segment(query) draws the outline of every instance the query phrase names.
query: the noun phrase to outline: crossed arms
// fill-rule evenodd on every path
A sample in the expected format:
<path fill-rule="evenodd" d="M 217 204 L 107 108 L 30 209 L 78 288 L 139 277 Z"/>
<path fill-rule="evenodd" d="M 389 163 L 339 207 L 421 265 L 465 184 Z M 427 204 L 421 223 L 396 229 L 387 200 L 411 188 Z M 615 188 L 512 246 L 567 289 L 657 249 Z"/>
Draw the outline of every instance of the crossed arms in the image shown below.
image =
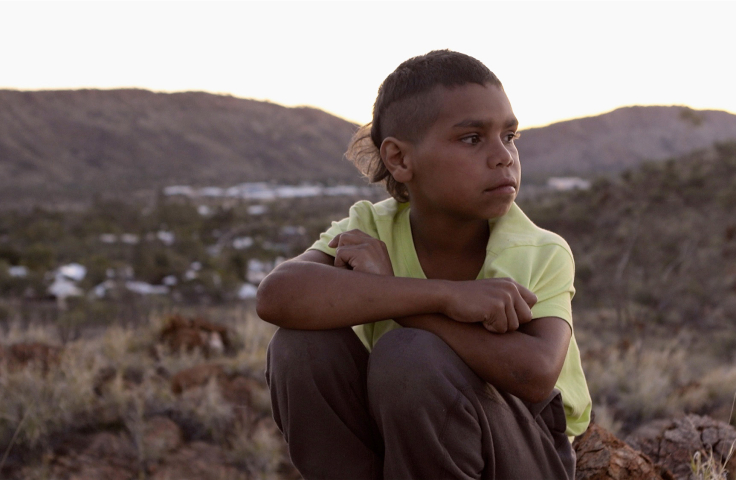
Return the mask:
<path fill-rule="evenodd" d="M 538 402 L 546 398 L 553 388 L 562 368 L 571 336 L 571 329 L 565 320 L 556 317 L 532 318 L 531 309 L 537 299 L 532 292 L 510 279 L 490 279 L 467 281 L 432 280 L 395 277 L 384 243 L 356 230 L 337 235 L 329 245 L 337 250 L 334 258 L 322 252 L 311 250 L 277 267 L 259 286 L 256 309 L 260 318 L 283 328 L 316 330 L 346 327 L 392 318 L 402 326 L 427 330 L 441 337 L 474 372 L 487 382 L 528 402 Z"/>

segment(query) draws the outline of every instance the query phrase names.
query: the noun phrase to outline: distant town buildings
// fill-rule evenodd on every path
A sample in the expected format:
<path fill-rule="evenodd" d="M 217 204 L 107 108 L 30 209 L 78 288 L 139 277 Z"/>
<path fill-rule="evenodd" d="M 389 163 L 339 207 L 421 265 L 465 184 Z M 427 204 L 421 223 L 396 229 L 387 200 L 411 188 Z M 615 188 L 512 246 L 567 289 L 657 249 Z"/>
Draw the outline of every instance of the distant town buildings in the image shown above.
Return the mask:
<path fill-rule="evenodd" d="M 586 190 L 590 188 L 592 182 L 578 177 L 552 177 L 547 180 L 547 186 L 554 190 L 561 191 L 576 190 L 574 189 Z"/>
<path fill-rule="evenodd" d="M 206 187 L 196 188 L 185 185 L 166 186 L 163 191 L 165 196 L 183 196 L 191 198 L 232 198 L 255 201 L 270 201 L 282 198 L 299 198 L 323 196 L 358 195 L 371 195 L 375 191 L 371 187 L 348 185 L 326 186 L 308 184 L 298 185 L 276 185 L 264 182 L 257 182 L 253 183 L 243 183 L 229 188 L 213 187 Z M 256 215 L 263 213 L 255 209 L 251 214 Z M 200 211 L 202 215 L 207 214 Z"/>

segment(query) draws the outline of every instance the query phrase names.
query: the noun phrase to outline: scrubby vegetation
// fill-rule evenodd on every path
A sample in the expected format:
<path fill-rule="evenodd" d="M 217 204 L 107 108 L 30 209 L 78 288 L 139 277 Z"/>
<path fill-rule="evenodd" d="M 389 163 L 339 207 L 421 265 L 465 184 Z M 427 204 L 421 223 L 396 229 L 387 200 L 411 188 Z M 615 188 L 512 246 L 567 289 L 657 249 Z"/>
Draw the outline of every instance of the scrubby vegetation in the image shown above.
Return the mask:
<path fill-rule="evenodd" d="M 176 455 L 192 445 L 207 444 L 221 456 L 229 470 L 198 478 L 274 478 L 294 475 L 285 455 L 283 441 L 270 418 L 270 403 L 263 376 L 265 349 L 274 329 L 258 319 L 245 308 L 219 312 L 231 318 L 228 328 L 232 336 L 233 350 L 205 358 L 201 349 L 174 351 L 162 343 L 160 334 L 167 321 L 158 317 L 136 328 L 109 327 L 102 336 L 68 342 L 53 362 L 32 361 L 21 367 L 5 364 L 0 367 L 0 453 L 5 469 L 1 472 L 14 478 L 64 478 L 75 469 L 94 471 L 71 453 L 82 454 L 105 438 L 100 432 L 118 440 L 119 446 L 99 448 L 99 464 L 114 464 L 116 457 L 133 451 L 132 462 L 123 469 L 132 478 L 165 471 L 177 478 Z M 50 345 L 60 345 L 55 330 L 40 326 L 24 329 L 13 323 L 4 335 L 0 348 L 15 344 L 31 345 L 38 342 Z M 191 374 L 194 368 L 202 367 L 219 373 L 203 379 Z"/>
<path fill-rule="evenodd" d="M 600 180 L 588 190 L 549 197 L 524 207 L 531 218 L 541 226 L 560 233 L 571 245 L 576 257 L 576 282 L 579 292 L 575 300 L 578 306 L 615 308 L 621 327 L 642 323 L 709 328 L 727 325 L 736 306 L 736 220 L 733 213 L 736 206 L 736 144 L 718 144 L 712 149 L 662 163 L 645 164 L 639 169 L 627 172 L 615 181 Z"/>
<path fill-rule="evenodd" d="M 147 425 L 164 417 L 179 426 L 185 443 L 216 446 L 227 466 L 245 475 L 270 476 L 289 475 L 280 437 L 272 426 L 262 373 L 265 349 L 272 330 L 252 314 L 237 297 L 237 287 L 248 280 L 250 261 L 272 263 L 304 250 L 331 221 L 342 218 L 354 199 L 345 197 L 280 200 L 269 204 L 267 215 L 248 214 L 248 204 L 209 202 L 206 214 L 194 200 L 162 198 L 154 205 L 100 202 L 87 211 L 42 210 L 0 213 L 0 346 L 34 340 L 62 348 L 58 365 L 0 371 L 0 455 L 9 452 L 5 467 L 35 479 L 61 465 L 59 444 L 98 431 L 111 432 L 135 446 L 134 471 L 145 475 L 172 462 L 172 454 L 145 448 Z M 736 388 L 736 234 L 736 144 L 720 144 L 709 150 L 631 170 L 617 179 L 599 180 L 588 190 L 535 196 L 520 205 L 538 225 L 560 233 L 570 244 L 576 257 L 575 328 L 599 423 L 624 437 L 649 421 L 686 413 L 708 414 L 721 421 L 733 421 L 732 402 Z M 172 391 L 172 376 L 188 368 L 213 363 L 202 350 L 172 351 L 160 343 L 161 324 L 171 312 L 193 313 L 226 324 L 233 330 L 236 348 L 215 358 L 214 378 L 253 380 L 247 418 L 217 380 L 183 394 Z M 86 266 L 88 275 L 77 283 L 84 295 L 49 301 L 47 289 L 57 268 L 72 261 Z M 159 285 L 168 277 L 175 277 L 168 294 L 143 296 L 120 287 L 97 297 L 94 287 L 105 281 L 137 280 Z M 238 249 L 232 240 L 247 236 L 253 243 Z M 10 275 L 10 267 L 26 267 L 26 276 Z M 102 241 L 105 235 L 115 235 L 115 243 Z M 139 240 L 120 241 L 125 233 Z M 703 472 L 705 456 L 696 467 Z"/>
<path fill-rule="evenodd" d="M 584 365 L 598 413 L 607 419 L 608 425 L 627 433 L 643 421 L 684 411 L 713 414 L 726 421 L 736 386 L 736 333 L 733 329 L 736 309 L 736 157 L 736 144 L 730 143 L 661 163 L 646 164 L 613 180 L 600 180 L 588 190 L 539 198 L 523 206 L 528 215 L 539 225 L 559 233 L 569 241 L 576 258 L 576 295 L 574 302 L 578 340 L 584 352 Z"/>

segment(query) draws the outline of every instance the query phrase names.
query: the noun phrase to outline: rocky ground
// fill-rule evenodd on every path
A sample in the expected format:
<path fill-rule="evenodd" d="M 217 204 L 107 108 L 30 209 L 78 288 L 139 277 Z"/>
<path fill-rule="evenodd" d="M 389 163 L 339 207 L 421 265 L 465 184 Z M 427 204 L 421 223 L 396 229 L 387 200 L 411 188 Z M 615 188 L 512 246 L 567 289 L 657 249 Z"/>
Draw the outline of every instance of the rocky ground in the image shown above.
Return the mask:
<path fill-rule="evenodd" d="M 263 346 L 271 331 L 262 330 L 262 322 L 252 323 L 247 331 L 196 319 L 173 316 L 145 331 L 113 331 L 95 344 L 57 346 L 40 341 L 26 341 L 0 345 L 0 437 L 1 477 L 13 479 L 208 479 L 299 478 L 298 472 L 289 464 L 283 440 L 271 419 L 268 394 L 262 375 Z M 622 440 L 595 422 L 574 444 L 578 457 L 576 478 L 588 480 L 639 479 L 734 479 L 736 459 L 732 454 L 736 440 L 736 431 L 732 426 L 703 415 L 682 415 L 675 418 L 647 422 Z"/>

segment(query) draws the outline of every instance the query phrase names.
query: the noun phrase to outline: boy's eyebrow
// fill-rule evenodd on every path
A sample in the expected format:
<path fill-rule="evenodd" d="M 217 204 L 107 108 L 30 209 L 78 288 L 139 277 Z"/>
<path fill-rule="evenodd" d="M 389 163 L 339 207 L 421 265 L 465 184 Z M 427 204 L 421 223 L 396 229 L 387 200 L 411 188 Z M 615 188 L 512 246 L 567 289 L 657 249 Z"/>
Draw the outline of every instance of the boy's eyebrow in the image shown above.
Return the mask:
<path fill-rule="evenodd" d="M 484 121 L 484 120 L 467 119 L 460 122 L 454 125 L 453 124 L 453 128 L 485 128 L 492 124 L 493 122 L 489 120 Z M 504 128 L 514 128 L 518 127 L 519 123 L 517 117 L 511 117 L 504 123 Z"/>

